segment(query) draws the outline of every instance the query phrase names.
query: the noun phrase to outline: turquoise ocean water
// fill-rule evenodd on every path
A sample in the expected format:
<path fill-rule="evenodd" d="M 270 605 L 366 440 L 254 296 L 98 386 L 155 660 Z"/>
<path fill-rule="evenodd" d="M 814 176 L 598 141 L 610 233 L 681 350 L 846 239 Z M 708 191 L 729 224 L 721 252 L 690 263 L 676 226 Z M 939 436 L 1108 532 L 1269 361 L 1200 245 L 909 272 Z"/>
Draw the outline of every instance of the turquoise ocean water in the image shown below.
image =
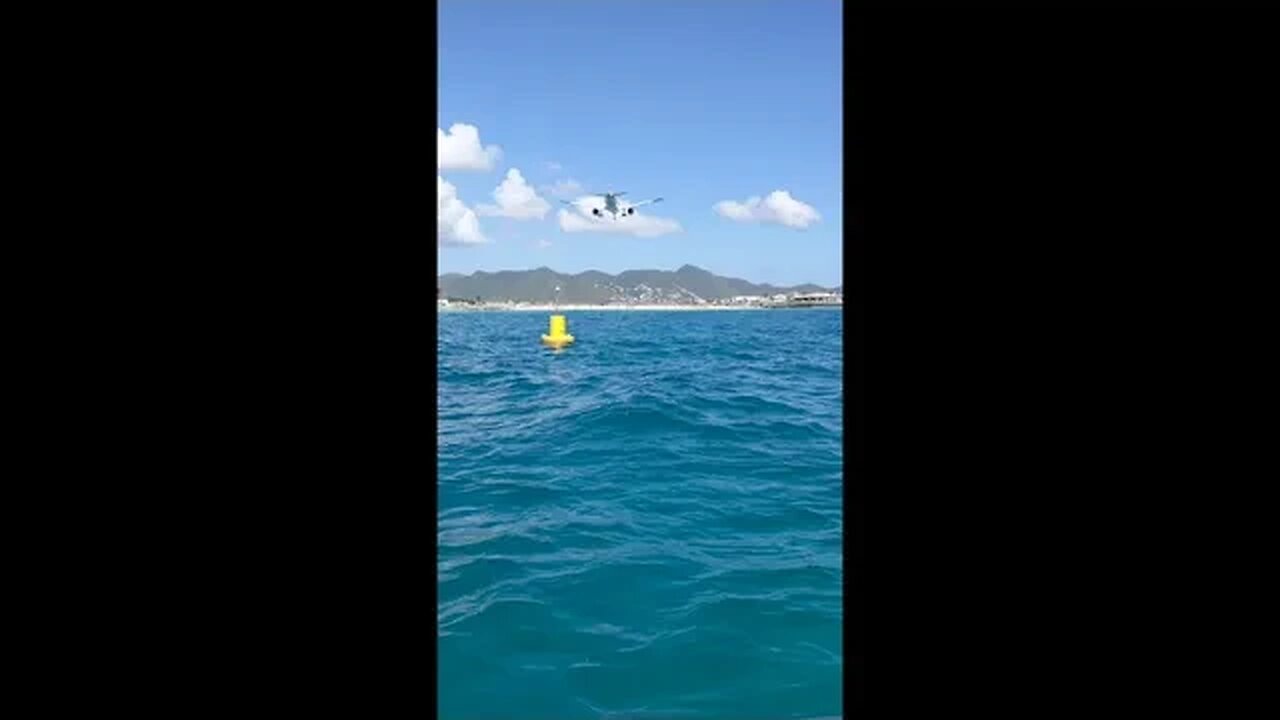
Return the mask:
<path fill-rule="evenodd" d="M 531 312 L 461 312 L 439 314 L 438 656 L 440 717 L 446 720 L 572 718 L 827 718 L 841 715 L 842 310 L 805 309 L 729 312 L 568 312 L 569 330 L 579 342 L 558 354 L 539 345 L 548 314 Z"/>

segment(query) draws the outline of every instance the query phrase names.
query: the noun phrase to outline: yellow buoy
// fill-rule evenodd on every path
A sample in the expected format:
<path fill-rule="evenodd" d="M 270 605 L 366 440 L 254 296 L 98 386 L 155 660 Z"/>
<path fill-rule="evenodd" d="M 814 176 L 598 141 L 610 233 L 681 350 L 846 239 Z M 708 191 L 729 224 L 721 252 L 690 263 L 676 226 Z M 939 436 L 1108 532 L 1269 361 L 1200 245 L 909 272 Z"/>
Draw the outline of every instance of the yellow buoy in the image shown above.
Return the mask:
<path fill-rule="evenodd" d="M 547 345 L 554 348 L 562 348 L 574 342 L 574 336 L 567 334 L 567 326 L 565 316 L 561 315 L 550 315 L 549 333 L 542 336 L 542 342 Z"/>

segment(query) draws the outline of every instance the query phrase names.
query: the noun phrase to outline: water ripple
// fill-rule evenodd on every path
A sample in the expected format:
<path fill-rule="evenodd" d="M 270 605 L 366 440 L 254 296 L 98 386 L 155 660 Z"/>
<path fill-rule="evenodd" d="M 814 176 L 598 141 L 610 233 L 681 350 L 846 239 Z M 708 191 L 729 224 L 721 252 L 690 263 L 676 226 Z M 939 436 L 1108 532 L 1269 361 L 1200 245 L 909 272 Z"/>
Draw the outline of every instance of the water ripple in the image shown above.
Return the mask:
<path fill-rule="evenodd" d="M 841 315 L 840 311 L 724 313 L 569 313 L 577 345 L 556 354 L 537 345 L 547 317 L 536 313 L 442 314 L 439 319 L 439 505 L 438 544 L 440 713 L 443 718 L 513 717 L 532 718 L 814 718 L 840 715 L 842 471 Z"/>

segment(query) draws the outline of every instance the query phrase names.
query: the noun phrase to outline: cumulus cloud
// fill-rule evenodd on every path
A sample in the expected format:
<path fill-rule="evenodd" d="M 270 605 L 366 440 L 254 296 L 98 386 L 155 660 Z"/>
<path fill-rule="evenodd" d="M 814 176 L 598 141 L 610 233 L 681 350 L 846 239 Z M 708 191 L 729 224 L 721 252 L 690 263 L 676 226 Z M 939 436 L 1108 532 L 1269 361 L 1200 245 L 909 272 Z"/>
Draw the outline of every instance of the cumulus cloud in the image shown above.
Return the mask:
<path fill-rule="evenodd" d="M 574 179 L 570 178 L 566 180 L 560 180 L 549 186 L 542 186 L 543 192 L 553 197 L 566 200 L 578 197 L 583 193 L 583 186 Z"/>
<path fill-rule="evenodd" d="M 503 182 L 492 192 L 497 205 L 480 204 L 476 207 L 480 215 L 506 217 L 519 220 L 543 219 L 550 210 L 550 203 L 538 196 L 534 188 L 528 185 L 518 169 L 510 168 Z"/>
<path fill-rule="evenodd" d="M 775 223 L 802 230 L 821 219 L 818 212 L 811 206 L 792 197 L 788 191 L 779 190 L 773 192 L 763 199 L 757 196 L 749 198 L 744 203 L 728 200 L 717 203 L 712 208 L 720 215 L 733 221 L 746 222 Z"/>
<path fill-rule="evenodd" d="M 627 234 L 639 237 L 654 237 L 683 231 L 679 223 L 671 219 L 652 216 L 639 213 L 615 219 L 608 215 L 597 218 L 591 214 L 592 207 L 603 211 L 604 205 L 603 199 L 598 197 L 586 197 L 575 201 L 573 205 L 578 212 L 561 209 L 558 213 L 559 226 L 563 232 L 593 232 Z"/>
<path fill-rule="evenodd" d="M 458 197 L 454 186 L 438 175 L 438 210 L 437 219 L 438 245 L 470 245 L 486 243 L 486 239 L 481 232 L 475 212 L 465 206 Z"/>
<path fill-rule="evenodd" d="M 458 123 L 451 126 L 448 133 L 438 128 L 437 148 L 438 156 L 438 170 L 462 170 L 485 171 L 491 170 L 502 154 L 501 148 L 494 145 L 482 147 L 478 128 L 472 125 Z"/>

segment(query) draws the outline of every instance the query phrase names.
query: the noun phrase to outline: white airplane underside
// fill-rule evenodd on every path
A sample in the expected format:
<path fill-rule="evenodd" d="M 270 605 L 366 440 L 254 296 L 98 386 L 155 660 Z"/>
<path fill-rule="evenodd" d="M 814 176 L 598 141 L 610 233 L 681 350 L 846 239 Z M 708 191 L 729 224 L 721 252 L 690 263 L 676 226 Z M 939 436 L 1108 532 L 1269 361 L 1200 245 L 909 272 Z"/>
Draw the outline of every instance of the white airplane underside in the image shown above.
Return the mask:
<path fill-rule="evenodd" d="M 603 219 L 609 217 L 616 220 L 635 215 L 636 208 L 663 201 L 661 197 L 634 203 L 619 200 L 626 192 L 594 194 L 574 201 L 562 201 L 563 203 L 577 206 L 584 210 L 588 210 L 592 217 Z"/>

